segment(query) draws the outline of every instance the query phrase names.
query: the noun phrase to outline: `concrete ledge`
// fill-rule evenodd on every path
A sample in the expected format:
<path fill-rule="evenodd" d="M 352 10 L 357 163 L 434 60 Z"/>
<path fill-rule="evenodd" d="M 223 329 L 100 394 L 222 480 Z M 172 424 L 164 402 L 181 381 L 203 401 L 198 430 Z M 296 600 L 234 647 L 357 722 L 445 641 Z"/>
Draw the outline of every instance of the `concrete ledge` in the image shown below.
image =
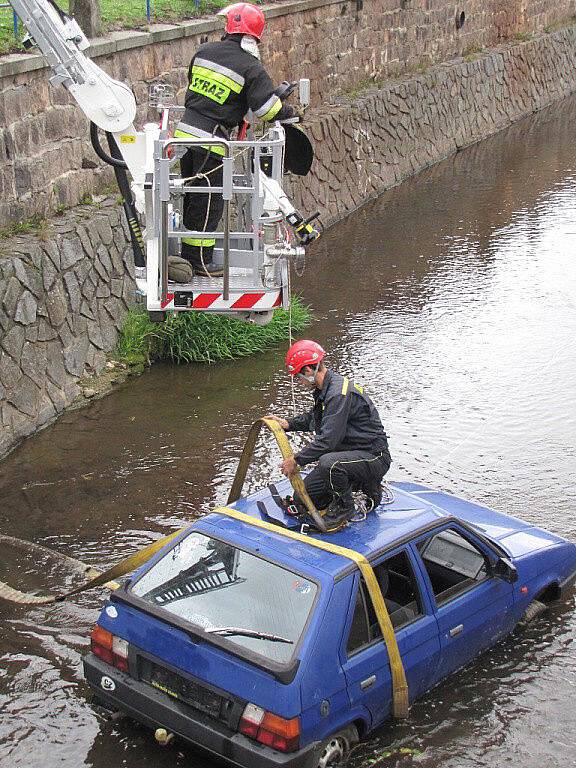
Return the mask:
<path fill-rule="evenodd" d="M 154 43 L 165 42 L 222 30 L 222 20 L 215 15 L 207 18 L 188 20 L 175 24 L 150 24 L 148 30 L 116 30 L 103 37 L 93 39 L 86 54 L 95 59 L 125 50 L 146 46 Z M 0 79 L 38 70 L 48 68 L 42 55 L 35 53 L 13 53 L 0 58 Z M 286 0 L 284 2 L 261 6 L 269 19 L 335 4 L 346 4 L 346 0 Z"/>

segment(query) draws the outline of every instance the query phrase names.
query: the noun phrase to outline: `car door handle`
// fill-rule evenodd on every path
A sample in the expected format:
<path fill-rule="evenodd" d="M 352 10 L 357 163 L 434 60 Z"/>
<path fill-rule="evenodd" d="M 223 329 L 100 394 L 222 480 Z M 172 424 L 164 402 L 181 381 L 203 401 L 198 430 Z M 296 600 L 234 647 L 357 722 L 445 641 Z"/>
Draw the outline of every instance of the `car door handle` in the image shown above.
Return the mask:
<path fill-rule="evenodd" d="M 376 675 L 372 675 L 360 683 L 361 690 L 365 690 L 371 687 L 376 681 Z"/>
<path fill-rule="evenodd" d="M 454 637 L 458 635 L 462 632 L 464 628 L 464 624 L 461 624 L 454 627 L 449 630 L 450 637 Z"/>

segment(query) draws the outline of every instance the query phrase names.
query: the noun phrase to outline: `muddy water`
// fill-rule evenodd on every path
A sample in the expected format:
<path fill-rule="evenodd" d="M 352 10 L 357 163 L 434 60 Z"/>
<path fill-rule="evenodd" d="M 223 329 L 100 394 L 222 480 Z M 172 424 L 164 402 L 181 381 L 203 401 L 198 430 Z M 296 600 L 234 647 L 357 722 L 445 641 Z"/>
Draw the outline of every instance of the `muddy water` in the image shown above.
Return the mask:
<path fill-rule="evenodd" d="M 310 256 L 306 277 L 298 286 L 317 316 L 310 333 L 328 347 L 331 365 L 363 381 L 374 395 L 390 435 L 394 462 L 390 477 L 422 481 L 510 512 L 576 539 L 576 271 L 576 150 L 573 132 L 576 103 L 573 99 L 451 159 L 390 192 L 329 231 Z M 247 426 L 258 414 L 290 410 L 290 389 L 281 371 L 282 349 L 258 358 L 209 368 L 155 366 L 147 375 L 86 410 L 68 415 L 14 452 L 0 467 L 0 531 L 35 540 L 103 567 L 225 498 Z M 576 653 L 573 643 L 576 622 L 573 597 L 528 631 L 507 641 L 416 703 L 408 724 L 386 727 L 352 756 L 354 766 L 412 764 L 426 767 L 461 768 L 523 765 L 527 768 L 576 765 Z M 209 760 L 181 747 L 160 750 L 146 730 L 130 722 L 104 723 L 91 712 L 80 662 L 102 595 L 88 595 L 71 604 L 46 610 L 0 605 L 0 764 L 11 768 L 139 767 L 210 766 Z M 0 570 L 27 587 L 53 584 L 63 577 L 51 561 L 5 549 Z M 248 482 L 253 489 L 274 472 L 278 456 L 261 448 Z M 418 751 L 411 755 L 387 754 L 400 748 Z"/>

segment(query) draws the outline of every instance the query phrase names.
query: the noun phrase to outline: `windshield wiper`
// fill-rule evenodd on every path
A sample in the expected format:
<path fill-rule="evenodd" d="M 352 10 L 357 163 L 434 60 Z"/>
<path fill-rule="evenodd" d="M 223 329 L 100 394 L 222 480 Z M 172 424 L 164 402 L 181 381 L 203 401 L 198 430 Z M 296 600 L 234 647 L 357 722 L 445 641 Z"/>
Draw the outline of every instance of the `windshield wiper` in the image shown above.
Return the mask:
<path fill-rule="evenodd" d="M 218 628 L 212 628 L 204 630 L 208 634 L 216 634 L 224 636 L 229 636 L 238 635 L 260 639 L 268 640 L 274 642 L 278 642 L 290 644 L 294 644 L 294 641 L 271 633 L 262 632 L 245 628 L 233 627 L 220 627 Z"/>

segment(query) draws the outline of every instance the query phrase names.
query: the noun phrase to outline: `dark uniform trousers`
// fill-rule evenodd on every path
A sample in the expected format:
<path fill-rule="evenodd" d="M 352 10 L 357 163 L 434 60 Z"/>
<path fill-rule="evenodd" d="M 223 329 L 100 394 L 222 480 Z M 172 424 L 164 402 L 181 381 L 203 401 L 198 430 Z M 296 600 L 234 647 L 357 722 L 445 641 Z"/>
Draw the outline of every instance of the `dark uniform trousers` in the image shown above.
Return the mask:
<path fill-rule="evenodd" d="M 185 99 L 185 111 L 173 134 L 177 138 L 209 139 L 213 137 L 228 138 L 230 131 L 241 123 L 249 109 L 261 121 L 283 120 L 293 116 L 294 111 L 275 94 L 273 83 L 259 60 L 256 43 L 250 36 L 227 34 L 223 40 L 202 44 L 191 61 L 188 75 L 189 83 Z M 221 193 L 187 194 L 184 199 L 183 222 L 187 229 L 199 233 L 196 237 L 182 238 L 182 256 L 194 265 L 211 264 L 213 256 L 214 238 L 201 237 L 203 232 L 218 231 L 224 204 Z M 222 153 L 214 148 L 189 149 L 181 161 L 181 173 L 184 178 L 203 172 L 208 174 L 207 178 L 200 177 L 189 183 L 194 186 L 222 186 Z"/>
<path fill-rule="evenodd" d="M 209 194 L 193 193 L 184 195 L 183 214 L 183 222 L 186 229 L 200 232 L 217 230 L 223 212 L 224 202 L 221 194 Z M 187 150 L 180 163 L 182 177 L 189 178 L 199 173 L 207 174 L 206 178 L 201 176 L 188 181 L 186 185 L 203 187 L 210 186 L 222 187 L 223 180 L 222 157 L 205 149 L 200 148 Z M 182 242 L 182 256 L 194 265 L 201 266 L 203 260 L 206 265 L 212 263 L 214 245 L 193 245 Z"/>
<path fill-rule="evenodd" d="M 352 491 L 362 490 L 369 496 L 376 495 L 383 478 L 390 466 L 391 460 L 388 452 L 377 455 L 362 450 L 353 450 L 328 453 L 320 457 L 317 464 L 304 479 L 306 489 L 316 508 L 325 509 L 332 501 L 337 500 L 346 508 L 350 508 L 353 504 Z"/>

